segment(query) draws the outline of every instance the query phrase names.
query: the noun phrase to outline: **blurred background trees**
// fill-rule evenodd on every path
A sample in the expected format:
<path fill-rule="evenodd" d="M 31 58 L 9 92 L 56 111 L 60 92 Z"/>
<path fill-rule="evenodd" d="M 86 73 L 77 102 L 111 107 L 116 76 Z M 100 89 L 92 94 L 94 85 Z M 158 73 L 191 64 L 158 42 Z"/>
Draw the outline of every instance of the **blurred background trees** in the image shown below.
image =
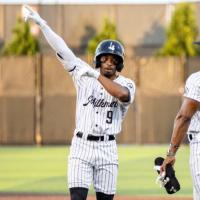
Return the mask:
<path fill-rule="evenodd" d="M 107 18 L 105 18 L 103 22 L 103 26 L 101 31 L 99 32 L 101 33 L 97 33 L 94 37 L 89 40 L 87 48 L 87 53 L 92 56 L 95 54 L 95 50 L 98 44 L 103 40 L 108 39 L 119 40 L 116 29 L 116 25 Z"/>
<path fill-rule="evenodd" d="M 181 3 L 176 5 L 175 10 L 172 16 L 171 21 L 166 31 L 166 40 L 163 45 L 163 46 L 157 53 L 157 55 L 164 56 L 186 56 L 186 57 L 199 55 L 200 53 L 197 48 L 193 43 L 196 39 L 198 35 L 198 29 L 195 17 L 195 14 L 193 5 L 189 3 Z"/>
<path fill-rule="evenodd" d="M 4 44 L 2 51 L 2 54 L 5 55 L 33 55 L 40 51 L 38 39 L 32 35 L 30 29 L 30 25 L 23 20 L 22 18 L 18 18 L 15 26 L 12 31 L 12 38 L 8 42 Z"/>

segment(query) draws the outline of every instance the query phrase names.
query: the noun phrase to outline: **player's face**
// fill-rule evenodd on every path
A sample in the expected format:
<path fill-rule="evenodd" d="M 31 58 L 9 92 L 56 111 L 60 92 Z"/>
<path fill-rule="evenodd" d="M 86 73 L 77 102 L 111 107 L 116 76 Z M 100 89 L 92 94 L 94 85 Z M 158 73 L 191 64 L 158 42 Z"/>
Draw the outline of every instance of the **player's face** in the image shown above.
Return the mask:
<path fill-rule="evenodd" d="M 116 56 L 112 55 L 108 55 L 110 54 L 101 56 L 100 60 L 101 64 L 100 70 L 101 74 L 108 78 L 113 79 L 116 77 L 116 67 L 118 63 L 118 60 Z"/>

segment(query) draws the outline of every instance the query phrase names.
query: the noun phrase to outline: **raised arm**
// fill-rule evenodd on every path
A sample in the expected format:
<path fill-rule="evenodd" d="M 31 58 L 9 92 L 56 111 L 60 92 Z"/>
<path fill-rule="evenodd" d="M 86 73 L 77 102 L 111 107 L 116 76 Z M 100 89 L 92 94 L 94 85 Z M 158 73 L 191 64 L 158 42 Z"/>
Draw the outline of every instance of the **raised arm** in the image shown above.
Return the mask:
<path fill-rule="evenodd" d="M 41 18 L 39 14 L 30 7 L 28 5 L 24 5 L 23 8 L 23 12 L 25 21 L 30 20 L 34 21 L 40 28 L 50 46 L 51 46 L 61 60 L 65 63 L 64 67 L 69 71 L 73 69 L 74 65 L 74 61 L 75 63 L 77 58 L 74 54 L 68 47 L 62 38 L 58 35 L 50 28 L 45 20 Z"/>

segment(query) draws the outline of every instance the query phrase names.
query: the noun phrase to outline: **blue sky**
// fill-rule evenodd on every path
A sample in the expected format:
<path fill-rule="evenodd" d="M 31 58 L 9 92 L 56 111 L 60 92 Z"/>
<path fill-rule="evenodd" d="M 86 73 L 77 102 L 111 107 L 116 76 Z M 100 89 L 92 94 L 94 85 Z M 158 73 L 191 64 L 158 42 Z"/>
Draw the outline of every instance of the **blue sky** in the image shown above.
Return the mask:
<path fill-rule="evenodd" d="M 185 1 L 181 0 L 20 0 L 0 0 L 0 4 L 22 4 L 26 3 L 27 4 L 165 4 L 172 3 L 189 2 L 196 2 L 200 1 L 200 0 L 189 0 Z"/>

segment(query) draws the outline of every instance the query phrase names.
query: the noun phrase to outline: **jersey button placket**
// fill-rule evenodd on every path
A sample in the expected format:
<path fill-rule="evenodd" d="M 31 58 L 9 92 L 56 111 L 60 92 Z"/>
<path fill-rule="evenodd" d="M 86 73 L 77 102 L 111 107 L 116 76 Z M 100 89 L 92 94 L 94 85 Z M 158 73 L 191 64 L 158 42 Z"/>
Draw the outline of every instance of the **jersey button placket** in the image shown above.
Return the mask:
<path fill-rule="evenodd" d="M 103 95 L 102 89 L 103 91 L 103 87 L 101 87 L 100 97 L 101 96 Z M 98 126 L 98 124 L 95 124 L 96 129 Z M 96 114 L 98 114 L 99 113 L 97 109 Z M 98 107 L 97 108 L 98 110 Z"/>
<path fill-rule="evenodd" d="M 103 94 L 103 92 L 100 92 L 100 96 L 104 95 Z M 100 112 L 96 111 L 96 115 L 97 114 Z M 102 86 L 101 89 L 103 89 Z M 98 107 L 97 108 L 98 110 Z"/>

